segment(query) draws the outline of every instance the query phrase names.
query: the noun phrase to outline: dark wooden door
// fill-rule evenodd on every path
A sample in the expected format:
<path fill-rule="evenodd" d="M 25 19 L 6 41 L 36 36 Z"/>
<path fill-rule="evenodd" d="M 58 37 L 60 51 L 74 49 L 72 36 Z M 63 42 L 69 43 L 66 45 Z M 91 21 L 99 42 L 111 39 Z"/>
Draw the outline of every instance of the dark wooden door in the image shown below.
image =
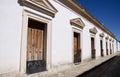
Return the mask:
<path fill-rule="evenodd" d="M 110 43 L 110 54 L 112 54 L 112 50 L 111 47 L 112 49 L 111 45 L 111 41 Z"/>
<path fill-rule="evenodd" d="M 80 42 L 80 34 L 79 33 L 75 33 L 74 31 L 74 63 L 81 62 L 81 55 Z"/>
<path fill-rule="evenodd" d="M 96 58 L 95 57 L 95 50 L 96 52 L 95 47 L 95 41 L 93 37 L 91 37 L 91 51 L 92 59 Z"/>
<path fill-rule="evenodd" d="M 106 53 L 108 56 L 108 42 L 106 42 Z"/>
<path fill-rule="evenodd" d="M 103 51 L 103 42 L 104 41 L 100 40 L 100 47 L 101 51 L 100 49 L 101 53 L 102 58 L 104 56 Z"/>
<path fill-rule="evenodd" d="M 27 72 L 28 74 L 33 73 L 44 71 L 46 70 L 46 54 L 45 50 L 46 52 L 45 47 L 45 43 L 46 39 L 45 35 L 46 37 L 45 30 L 45 24 L 38 22 L 34 20 L 29 19 L 28 25 L 28 29 L 27 44 Z"/>

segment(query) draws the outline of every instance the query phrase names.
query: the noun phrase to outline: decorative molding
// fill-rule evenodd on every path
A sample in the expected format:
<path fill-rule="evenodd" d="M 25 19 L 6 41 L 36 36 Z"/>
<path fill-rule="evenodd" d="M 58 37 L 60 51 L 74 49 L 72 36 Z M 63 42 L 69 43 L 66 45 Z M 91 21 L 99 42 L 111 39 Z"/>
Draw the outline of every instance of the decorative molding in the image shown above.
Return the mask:
<path fill-rule="evenodd" d="M 77 13 L 81 15 L 87 19 L 101 29 L 112 37 L 115 38 L 115 35 L 110 31 L 101 23 L 94 17 L 86 10 L 75 0 L 56 0 L 54 1 L 59 1 L 60 2 L 71 9 Z"/>
<path fill-rule="evenodd" d="M 109 38 L 109 36 L 108 36 L 104 39 L 108 40 Z"/>
<path fill-rule="evenodd" d="M 111 38 L 111 41 L 114 42 L 114 40 L 115 39 Z"/>
<path fill-rule="evenodd" d="M 103 32 L 99 34 L 100 37 L 104 37 L 105 36 Z"/>
<path fill-rule="evenodd" d="M 51 4 L 48 0 L 21 0 L 22 5 L 25 6 L 26 6 L 38 11 L 48 15 L 52 17 L 54 17 L 57 12 L 57 11 Z"/>
<path fill-rule="evenodd" d="M 111 41 L 113 39 L 110 38 L 109 40 Z"/>
<path fill-rule="evenodd" d="M 83 29 L 85 25 L 81 19 L 79 18 L 74 18 L 76 19 L 71 19 L 70 22 L 70 24 L 81 28 Z"/>
<path fill-rule="evenodd" d="M 52 22 L 50 21 L 53 21 L 43 16 L 40 16 L 30 12 L 23 10 L 23 15 L 24 13 L 23 17 L 23 21 L 22 32 L 21 37 L 22 35 L 21 42 L 21 49 L 20 54 L 21 52 L 20 57 L 20 69 L 19 67 L 20 73 L 25 74 L 26 72 L 26 55 L 27 47 L 26 49 L 27 43 L 27 36 L 26 38 L 27 31 L 28 27 L 27 29 L 28 26 L 29 18 L 35 20 L 39 22 L 42 22 L 48 24 L 46 25 L 47 27 L 47 33 L 46 38 L 47 36 L 46 49 L 47 47 L 46 51 L 47 49 L 46 54 L 47 54 L 46 57 L 47 57 L 46 60 L 46 66 L 47 68 L 45 69 L 49 70 L 50 68 L 50 63 L 51 65 L 50 61 L 51 57 L 50 51 L 51 53 L 51 43 L 50 45 L 51 38 L 51 34 L 52 28 L 51 30 L 52 24 Z"/>
<path fill-rule="evenodd" d="M 96 34 L 98 32 L 96 28 L 94 27 L 92 28 L 88 31 L 94 34 Z"/>

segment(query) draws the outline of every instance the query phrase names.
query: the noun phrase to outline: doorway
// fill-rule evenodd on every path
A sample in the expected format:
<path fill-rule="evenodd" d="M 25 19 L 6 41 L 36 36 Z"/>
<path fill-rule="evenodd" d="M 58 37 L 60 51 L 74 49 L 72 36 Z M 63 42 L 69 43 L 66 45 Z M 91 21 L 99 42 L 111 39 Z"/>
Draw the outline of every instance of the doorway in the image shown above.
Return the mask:
<path fill-rule="evenodd" d="M 106 55 L 108 55 L 108 43 L 106 41 Z"/>
<path fill-rule="evenodd" d="M 35 73 L 43 71 L 47 70 L 46 69 L 46 32 L 47 34 L 46 29 L 46 24 L 41 22 L 36 21 L 31 19 L 29 19 L 28 22 L 27 38 L 27 55 L 26 70 L 27 74 Z"/>
<path fill-rule="evenodd" d="M 92 59 L 95 59 L 95 40 L 92 36 L 91 38 L 91 55 Z"/>
<path fill-rule="evenodd" d="M 114 54 L 114 43 L 112 43 L 112 51 Z"/>
<path fill-rule="evenodd" d="M 80 42 L 80 33 L 78 33 L 74 32 L 74 63 L 82 62 L 81 61 L 81 55 Z"/>
<path fill-rule="evenodd" d="M 110 54 L 112 54 L 112 50 L 111 47 L 112 49 L 111 45 L 111 41 L 110 43 Z"/>
<path fill-rule="evenodd" d="M 101 53 L 101 57 L 103 57 L 104 56 L 103 51 L 103 42 L 104 41 L 100 40 L 100 45 Z"/>

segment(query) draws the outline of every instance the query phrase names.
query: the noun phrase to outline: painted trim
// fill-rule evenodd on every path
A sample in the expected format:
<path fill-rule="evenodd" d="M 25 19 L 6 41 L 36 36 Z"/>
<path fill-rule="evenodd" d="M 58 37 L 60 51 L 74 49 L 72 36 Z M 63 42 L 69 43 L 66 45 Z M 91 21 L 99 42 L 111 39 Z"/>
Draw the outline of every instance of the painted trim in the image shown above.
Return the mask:
<path fill-rule="evenodd" d="M 105 36 L 103 32 L 98 35 L 103 38 Z"/>
<path fill-rule="evenodd" d="M 74 64 L 74 32 L 78 33 L 79 35 L 80 33 L 80 43 L 81 55 L 81 61 L 82 63 L 82 58 L 83 54 L 82 56 L 83 52 L 83 48 L 82 50 L 83 46 L 83 36 L 82 29 L 77 27 L 73 25 L 72 26 L 72 46 L 73 44 L 72 48 L 72 52 L 73 58 L 72 56 L 72 61 Z"/>
<path fill-rule="evenodd" d="M 81 19 L 79 18 L 75 18 L 70 20 L 70 24 L 83 29 L 85 25 Z"/>
<path fill-rule="evenodd" d="M 112 37 L 115 38 L 115 35 L 109 30 L 101 23 L 94 17 L 86 10 L 75 0 L 54 0 L 59 3 L 60 2 L 66 6 L 71 9 L 78 14 L 82 15 L 84 17 L 92 23 L 104 31 Z"/>
<path fill-rule="evenodd" d="M 26 63 L 27 49 L 27 37 L 28 23 L 28 19 L 30 18 L 35 20 L 38 21 L 42 22 L 47 24 L 47 41 L 46 54 L 47 52 L 46 57 L 47 55 L 46 62 L 47 62 L 46 65 L 47 70 L 49 70 L 51 67 L 51 39 L 52 35 L 51 37 L 52 29 L 51 31 L 52 27 L 52 21 L 49 19 L 45 17 L 38 15 L 35 14 L 25 10 L 23 10 L 23 21 L 22 28 L 21 43 L 21 49 L 20 53 L 21 51 L 20 56 L 20 68 L 19 66 L 20 70 L 19 69 L 20 73 L 23 73 L 21 74 L 26 73 Z"/>
<path fill-rule="evenodd" d="M 97 27 L 92 27 L 94 28 L 89 29 L 89 33 L 90 32 L 94 34 L 96 34 L 98 32 L 96 28 Z"/>
<path fill-rule="evenodd" d="M 21 0 L 18 2 L 20 2 L 22 6 L 26 6 L 38 11 L 47 15 L 52 16 L 50 17 L 55 17 L 55 14 L 58 12 L 56 8 L 54 7 L 53 6 L 48 0 Z"/>

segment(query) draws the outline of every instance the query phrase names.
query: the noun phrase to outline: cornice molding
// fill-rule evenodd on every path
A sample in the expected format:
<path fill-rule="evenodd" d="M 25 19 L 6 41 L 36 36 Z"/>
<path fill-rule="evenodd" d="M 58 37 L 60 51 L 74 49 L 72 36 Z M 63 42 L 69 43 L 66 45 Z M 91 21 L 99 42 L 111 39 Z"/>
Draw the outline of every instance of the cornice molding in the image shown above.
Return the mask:
<path fill-rule="evenodd" d="M 70 20 L 70 24 L 81 28 L 83 29 L 85 25 L 81 19 L 79 18 L 75 18 Z"/>
<path fill-rule="evenodd" d="M 90 29 L 89 28 L 89 32 L 94 33 L 92 34 L 96 34 L 98 32 L 96 28 L 94 27 Z"/>
<path fill-rule="evenodd" d="M 81 15 L 87 19 L 101 29 L 112 37 L 115 38 L 114 34 L 111 32 L 102 24 L 94 17 L 86 10 L 75 0 L 56 0 L 54 1 L 58 1 L 65 5 L 77 13 Z"/>
<path fill-rule="evenodd" d="M 48 0 L 21 0 L 22 6 L 26 6 L 38 11 L 48 15 L 52 17 L 54 17 L 57 12 L 57 11 Z"/>

